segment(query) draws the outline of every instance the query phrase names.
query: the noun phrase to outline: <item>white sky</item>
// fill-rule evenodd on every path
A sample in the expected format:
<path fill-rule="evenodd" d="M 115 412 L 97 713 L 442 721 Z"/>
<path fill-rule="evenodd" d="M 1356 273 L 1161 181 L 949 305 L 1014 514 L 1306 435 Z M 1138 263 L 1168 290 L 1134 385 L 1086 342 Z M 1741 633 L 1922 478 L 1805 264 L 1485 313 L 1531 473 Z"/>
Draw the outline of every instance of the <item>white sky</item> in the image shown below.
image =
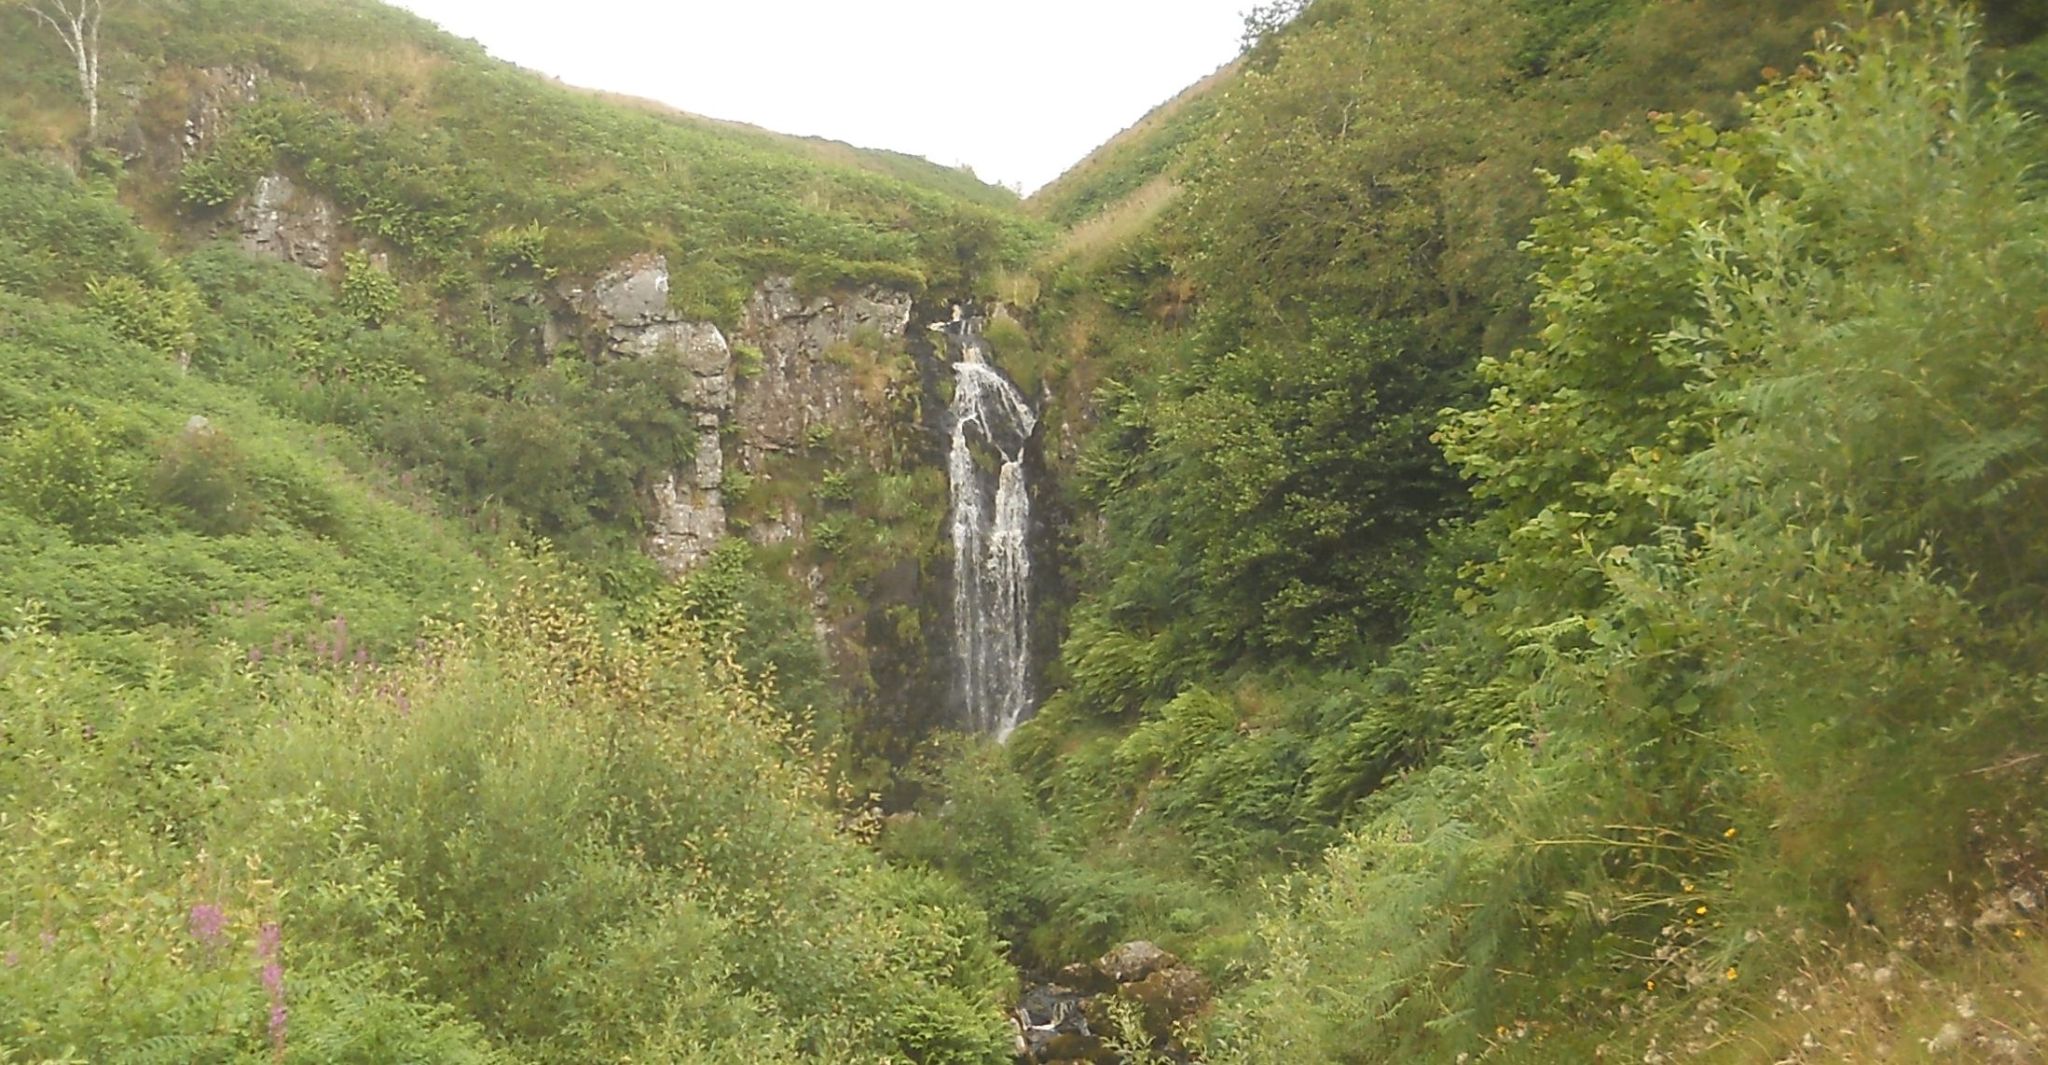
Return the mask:
<path fill-rule="evenodd" d="M 473 38 L 504 59 L 583 86 L 651 98 L 685 110 L 782 131 L 913 153 L 946 165 L 967 164 L 984 180 L 1036 189 L 1143 114 L 1229 60 L 1236 52 L 1244 12 L 1255 0 L 576 0 L 395 0 L 458 35 Z"/>

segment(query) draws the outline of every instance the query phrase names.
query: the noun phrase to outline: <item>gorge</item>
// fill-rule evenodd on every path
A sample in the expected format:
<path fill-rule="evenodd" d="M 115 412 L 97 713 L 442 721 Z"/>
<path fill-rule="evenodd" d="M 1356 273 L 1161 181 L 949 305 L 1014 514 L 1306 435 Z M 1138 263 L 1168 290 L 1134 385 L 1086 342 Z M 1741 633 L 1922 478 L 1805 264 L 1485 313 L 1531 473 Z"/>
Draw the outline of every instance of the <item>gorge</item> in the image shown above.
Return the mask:
<path fill-rule="evenodd" d="M 2048 1059 L 2048 539 L 2048 183 L 2048 2 L 2029 0 L 1280 0 L 1252 12 L 1239 55 L 1027 198 L 926 159 L 739 126 L 550 82 L 378 0 L 62 0 L 105 13 L 96 122 L 49 0 L 0 0 L 0 1060 L 272 1063 L 1280 1065 L 2033 1061 Z M 862 56 L 929 92 L 958 92 L 957 70 L 912 50 Z M 817 76 L 763 44 L 763 77 Z"/>

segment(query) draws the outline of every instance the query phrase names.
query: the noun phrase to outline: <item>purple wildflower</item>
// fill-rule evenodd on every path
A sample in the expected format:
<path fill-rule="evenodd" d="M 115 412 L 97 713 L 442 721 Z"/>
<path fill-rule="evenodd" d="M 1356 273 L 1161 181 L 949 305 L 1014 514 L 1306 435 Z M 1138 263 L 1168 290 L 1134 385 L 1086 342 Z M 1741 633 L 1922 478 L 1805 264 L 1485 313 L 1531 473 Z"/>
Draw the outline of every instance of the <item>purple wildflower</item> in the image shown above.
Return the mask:
<path fill-rule="evenodd" d="M 280 924 L 269 922 L 260 927 L 256 948 L 259 956 L 265 963 L 261 971 L 261 982 L 270 1000 L 269 1031 L 275 1055 L 281 1059 L 283 1055 L 287 1016 L 284 987 L 284 973 L 280 958 L 282 936 Z"/>
<path fill-rule="evenodd" d="M 20 957 L 18 951 L 12 950 L 8 950 L 4 956 L 0 956 L 0 964 L 7 968 L 17 968 L 20 964 Z"/>
<path fill-rule="evenodd" d="M 225 914 L 219 906 L 208 902 L 193 905 L 188 914 L 188 930 L 193 937 L 208 948 L 216 946 L 222 941 L 225 925 Z"/>
<path fill-rule="evenodd" d="M 54 950 L 57 942 L 57 936 L 55 932 L 46 930 L 41 933 L 39 939 L 42 946 L 46 951 L 50 950 Z"/>
<path fill-rule="evenodd" d="M 261 926 L 258 937 L 257 952 L 260 958 L 273 962 L 277 960 L 281 943 L 281 926 L 274 922 L 268 922 Z"/>

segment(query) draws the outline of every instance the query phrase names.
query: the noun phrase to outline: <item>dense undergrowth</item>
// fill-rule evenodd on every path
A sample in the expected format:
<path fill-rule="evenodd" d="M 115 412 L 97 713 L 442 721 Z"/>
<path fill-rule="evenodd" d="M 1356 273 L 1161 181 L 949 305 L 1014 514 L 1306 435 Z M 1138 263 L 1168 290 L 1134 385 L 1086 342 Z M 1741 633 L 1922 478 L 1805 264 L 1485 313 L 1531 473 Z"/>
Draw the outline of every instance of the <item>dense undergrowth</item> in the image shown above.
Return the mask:
<path fill-rule="evenodd" d="M 1080 269 L 1063 264 L 1047 281 L 1042 332 L 1076 344 L 1067 382 L 1101 423 L 1076 465 L 1078 489 L 1106 524 L 1081 550 L 1087 574 L 1052 701 L 1010 744 L 1010 781 L 952 780 L 936 826 L 905 830 L 905 849 L 948 856 L 1042 966 L 1142 933 L 1184 949 L 1234 985 L 1205 1031 L 1219 1061 L 1916 1059 L 1921 1052 L 2015 1061 L 2040 1052 L 2039 958 L 2023 949 L 2039 907 L 2038 731 L 2042 723 L 2039 417 L 2043 221 L 2031 165 L 2038 134 L 1996 72 L 2034 62 L 2028 50 L 1984 53 L 1979 22 L 1944 8 L 1856 9 L 1802 61 L 1775 50 L 1821 12 L 1806 5 L 1296 4 L 1254 45 L 1162 220 Z M 1712 96 L 1735 62 L 1656 83 L 1642 73 L 1730 27 L 1743 18 L 1768 81 L 1731 111 Z M 1500 160 L 1552 151 L 1548 188 L 1524 191 Z M 1088 876 L 1134 866 L 1150 879 L 1138 905 Z M 1564 156 L 1578 123 L 1613 121 L 1620 131 Z M 994 842 L 1041 858 L 1011 870 L 985 853 Z M 1992 25 L 2009 46 L 2025 13 L 2002 8 Z M 2011 999 L 1996 1018 L 1967 1004 L 1994 993 Z M 1860 1019 L 1825 1027 L 1815 1004 Z"/>
<path fill-rule="evenodd" d="M 997 1060 L 1008 1045 L 998 1008 L 1010 980 L 977 910 L 932 875 L 885 869 L 839 828 L 827 782 L 780 710 L 681 619 L 638 639 L 607 631 L 577 604 L 583 593 L 544 567 L 478 606 L 473 624 L 437 628 L 406 653 L 306 671 L 228 657 L 124 686 L 82 660 L 32 616 L 11 621 L 2 655 L 7 757 L 0 761 L 7 857 L 0 880 L 8 917 L 0 926 L 0 1044 L 13 1059 L 40 1061 L 710 1061 Z"/>
<path fill-rule="evenodd" d="M 2041 751 L 2048 446 L 2041 425 L 2048 235 L 2038 188 L 2043 11 L 1770 0 L 1317 0 L 1262 9 L 1239 65 L 1155 115 L 1033 205 L 1072 232 L 1029 277 L 1018 269 L 1046 232 L 991 191 L 915 161 L 739 130 L 546 85 L 372 3 L 197 0 L 120 9 L 111 81 L 153 88 L 108 99 L 108 138 L 72 169 L 49 158 L 79 131 L 64 59 L 15 9 L 1 9 L 0 189 L 0 930 L 0 1061 L 1004 1061 L 1015 964 L 1046 971 L 1141 935 L 1180 951 L 1218 982 L 1218 1002 L 1190 1039 L 1218 1062 L 2028 1060 L 2043 1053 Z M 947 742 L 904 771 L 921 810 L 880 824 L 848 786 L 841 688 L 775 555 L 732 543 L 675 586 L 639 557 L 650 476 L 687 465 L 695 427 L 669 362 L 556 357 L 539 344 L 546 287 L 647 250 L 669 257 L 678 311 L 729 324 L 764 275 L 1033 303 L 987 339 L 1046 411 L 1072 605 L 1045 709 L 1003 749 Z M 763 508 L 816 495 L 829 582 L 934 552 L 936 475 L 865 461 L 902 443 L 815 438 L 749 491 Z M 334 200 L 348 232 L 325 274 L 254 259 L 217 237 L 225 208 L 276 171 Z M 259 85 L 200 151 L 177 151 L 194 86 L 229 70 Z M 908 395 L 907 363 L 840 350 L 878 395 Z"/>

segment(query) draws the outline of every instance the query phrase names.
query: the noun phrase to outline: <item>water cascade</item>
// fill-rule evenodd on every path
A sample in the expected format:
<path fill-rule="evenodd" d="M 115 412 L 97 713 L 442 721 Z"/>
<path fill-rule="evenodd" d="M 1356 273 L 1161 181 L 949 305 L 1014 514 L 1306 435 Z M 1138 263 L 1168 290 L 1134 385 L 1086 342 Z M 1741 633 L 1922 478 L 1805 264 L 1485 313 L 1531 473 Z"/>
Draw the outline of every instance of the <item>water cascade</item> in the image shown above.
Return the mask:
<path fill-rule="evenodd" d="M 1038 421 L 1018 389 L 988 364 L 981 339 L 963 325 L 954 332 L 963 359 L 954 365 L 957 383 L 951 410 L 952 425 L 949 467 L 954 568 L 955 661 L 965 721 L 975 731 L 1003 739 L 1032 711 L 1030 684 L 1030 499 L 1024 456 Z M 999 465 L 992 478 L 976 459 L 977 442 L 991 448 Z"/>

